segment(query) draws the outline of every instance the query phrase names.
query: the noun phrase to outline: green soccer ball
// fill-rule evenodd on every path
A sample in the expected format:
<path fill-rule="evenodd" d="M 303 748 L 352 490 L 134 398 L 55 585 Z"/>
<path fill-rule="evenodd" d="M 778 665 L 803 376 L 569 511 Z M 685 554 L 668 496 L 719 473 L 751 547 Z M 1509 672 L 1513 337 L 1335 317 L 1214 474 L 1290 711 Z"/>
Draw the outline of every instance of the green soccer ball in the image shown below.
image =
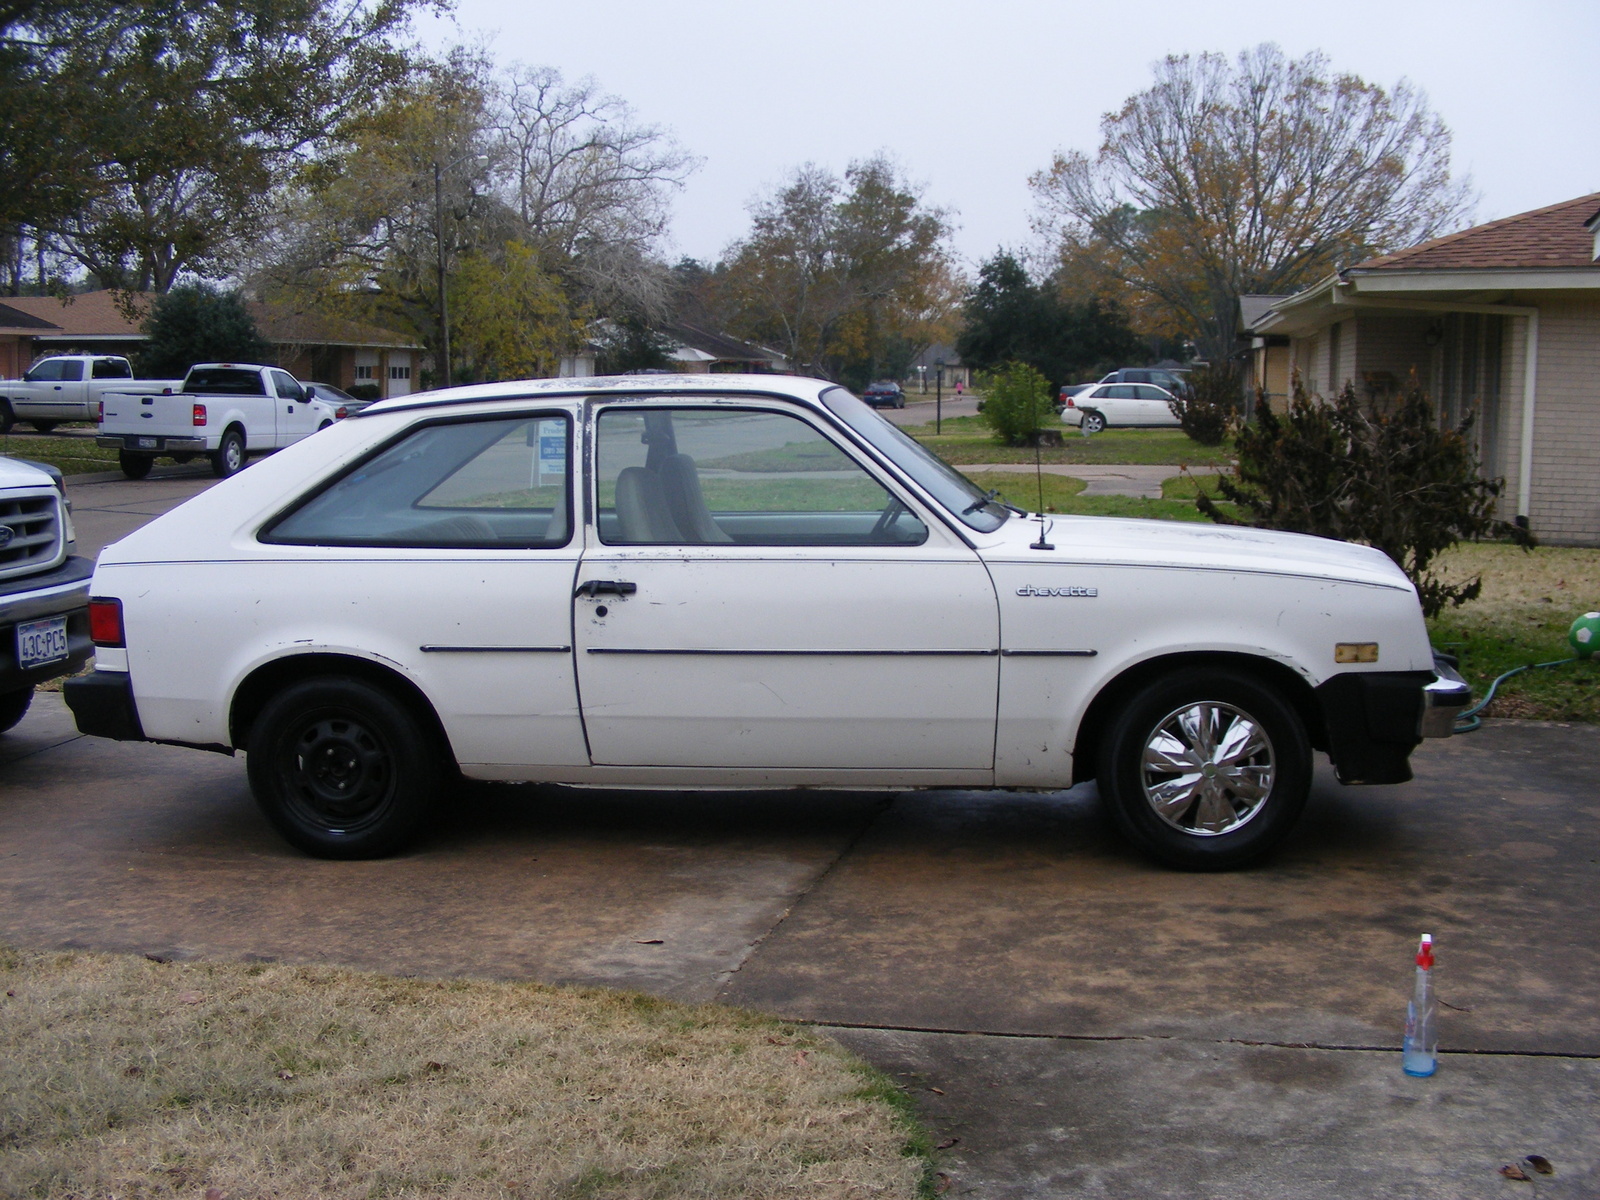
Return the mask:
<path fill-rule="evenodd" d="M 1600 647 L 1600 612 L 1591 611 L 1580 616 L 1574 620 L 1569 631 L 1568 640 L 1579 659 L 1589 659 Z"/>

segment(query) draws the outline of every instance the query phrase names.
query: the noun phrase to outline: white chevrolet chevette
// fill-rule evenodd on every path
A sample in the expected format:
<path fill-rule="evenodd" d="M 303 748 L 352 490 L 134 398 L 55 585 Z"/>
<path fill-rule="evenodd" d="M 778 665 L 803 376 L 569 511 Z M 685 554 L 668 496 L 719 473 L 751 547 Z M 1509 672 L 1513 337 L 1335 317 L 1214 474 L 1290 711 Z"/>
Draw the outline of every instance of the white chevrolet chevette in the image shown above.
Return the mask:
<path fill-rule="evenodd" d="M 1124 833 L 1156 859 L 1187 868 L 1230 868 L 1264 854 L 1291 829 L 1308 795 L 1316 747 L 1346 783 L 1401 783 L 1421 737 L 1447 735 L 1469 691 L 1432 653 L 1413 586 L 1380 551 L 1311 537 L 1196 524 L 1025 514 L 986 495 L 840 386 L 774 375 L 536 380 L 460 388 L 382 402 L 255 465 L 104 550 L 92 582 L 96 670 L 68 684 L 67 698 L 84 733 L 247 753 L 250 785 L 267 818 L 290 843 L 316 856 L 357 857 L 391 853 L 415 835 L 454 777 L 647 787 L 1060 788 L 1092 778 Z"/>

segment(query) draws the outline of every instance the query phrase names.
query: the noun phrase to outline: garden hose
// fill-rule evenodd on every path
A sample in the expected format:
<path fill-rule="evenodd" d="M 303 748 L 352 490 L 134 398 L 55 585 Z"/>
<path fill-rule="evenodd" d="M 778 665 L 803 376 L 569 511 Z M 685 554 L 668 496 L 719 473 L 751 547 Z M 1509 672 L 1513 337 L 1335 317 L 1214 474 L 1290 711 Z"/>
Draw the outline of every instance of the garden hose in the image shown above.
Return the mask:
<path fill-rule="evenodd" d="M 1547 662 L 1526 664 L 1512 669 L 1498 676 L 1491 682 L 1483 699 L 1465 710 L 1458 716 L 1454 729 L 1454 733 L 1467 733 L 1481 728 L 1482 718 L 1478 715 L 1492 703 L 1499 685 L 1506 680 L 1525 671 L 1555 667 L 1589 659 L 1600 646 L 1600 611 L 1586 613 L 1575 619 L 1569 629 L 1568 640 L 1574 651 L 1573 656 Z"/>

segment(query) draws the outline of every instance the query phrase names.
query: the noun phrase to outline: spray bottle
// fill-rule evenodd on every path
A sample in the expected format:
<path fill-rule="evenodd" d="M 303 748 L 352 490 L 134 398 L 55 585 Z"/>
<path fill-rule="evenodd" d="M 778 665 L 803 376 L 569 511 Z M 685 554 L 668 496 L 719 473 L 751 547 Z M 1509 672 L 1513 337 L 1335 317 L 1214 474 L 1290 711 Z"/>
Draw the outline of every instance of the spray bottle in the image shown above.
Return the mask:
<path fill-rule="evenodd" d="M 1415 959 L 1416 971 L 1414 995 L 1408 1005 L 1403 1048 L 1402 1067 L 1405 1074 L 1418 1077 L 1432 1076 L 1437 1068 L 1437 1003 L 1434 992 L 1432 973 L 1434 963 L 1432 935 L 1423 933 Z"/>

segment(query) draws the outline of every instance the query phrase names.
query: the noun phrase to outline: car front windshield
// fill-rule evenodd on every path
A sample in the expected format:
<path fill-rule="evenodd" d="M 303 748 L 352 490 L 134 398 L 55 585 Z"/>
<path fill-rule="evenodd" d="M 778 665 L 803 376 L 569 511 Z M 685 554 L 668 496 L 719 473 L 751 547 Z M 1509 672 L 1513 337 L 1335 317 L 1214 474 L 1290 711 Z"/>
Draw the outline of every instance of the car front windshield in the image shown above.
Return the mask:
<path fill-rule="evenodd" d="M 820 399 L 830 411 L 909 476 L 959 520 L 978 532 L 989 533 L 1000 527 L 1012 512 L 924 447 L 844 388 L 835 386 L 824 392 Z"/>

